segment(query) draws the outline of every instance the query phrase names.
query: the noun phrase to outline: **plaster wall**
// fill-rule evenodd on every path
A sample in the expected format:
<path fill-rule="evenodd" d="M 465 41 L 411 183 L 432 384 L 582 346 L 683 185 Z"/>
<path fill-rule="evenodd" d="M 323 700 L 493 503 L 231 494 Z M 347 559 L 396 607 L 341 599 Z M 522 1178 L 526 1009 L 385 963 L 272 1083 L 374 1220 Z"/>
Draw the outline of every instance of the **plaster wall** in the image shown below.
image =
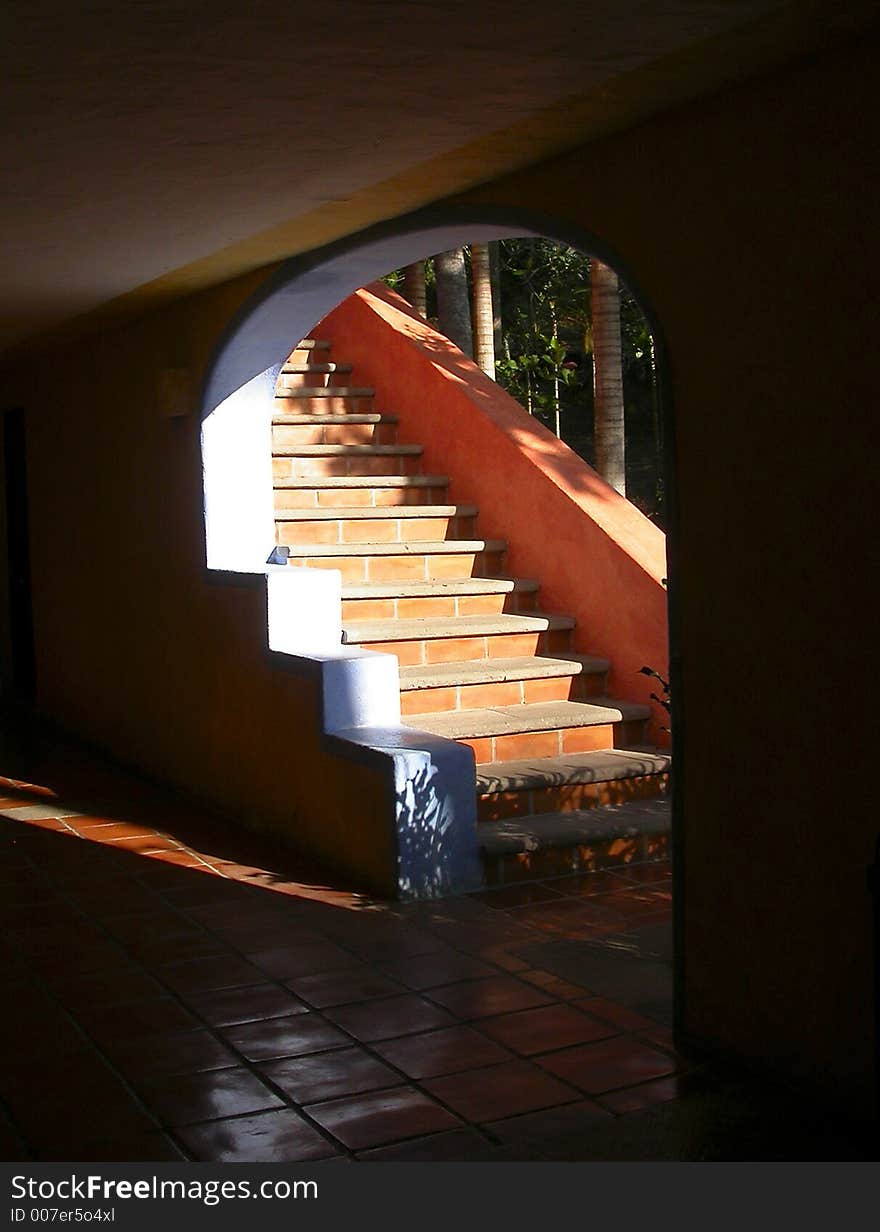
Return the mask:
<path fill-rule="evenodd" d="M 695 1039 L 804 1083 L 856 1113 L 869 1107 L 872 1070 L 871 906 L 863 878 L 877 831 L 875 798 L 876 722 L 868 681 L 875 626 L 870 563 L 876 559 L 875 519 L 877 231 L 874 205 L 880 147 L 875 96 L 877 42 L 868 42 L 740 86 L 468 194 L 453 205 L 532 211 L 597 234 L 623 257 L 664 327 L 674 401 L 678 478 L 670 560 L 680 726 L 679 772 L 684 1029 Z M 198 415 L 163 420 L 156 413 L 156 374 L 168 366 L 204 371 L 222 329 L 262 278 L 258 272 L 51 353 L 37 369 L 0 373 L 2 404 L 27 406 L 34 601 L 41 708 L 119 756 L 218 802 L 251 825 L 294 825 L 306 846 L 336 824 L 340 859 L 368 874 L 389 865 L 376 837 L 392 785 L 367 755 L 345 776 L 329 776 L 311 719 L 321 704 L 314 677 L 278 669 L 267 657 L 263 591 L 213 581 L 205 574 Z M 352 825 L 354 806 L 373 826 Z"/>

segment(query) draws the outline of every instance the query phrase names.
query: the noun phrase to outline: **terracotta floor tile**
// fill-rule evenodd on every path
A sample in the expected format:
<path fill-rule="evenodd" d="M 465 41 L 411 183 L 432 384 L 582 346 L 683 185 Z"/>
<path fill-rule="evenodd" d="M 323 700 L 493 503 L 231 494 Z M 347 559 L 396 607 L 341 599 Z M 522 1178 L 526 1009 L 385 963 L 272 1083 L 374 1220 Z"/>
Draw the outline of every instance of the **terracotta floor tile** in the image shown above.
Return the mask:
<path fill-rule="evenodd" d="M 451 951 L 447 953 L 433 953 L 402 959 L 386 966 L 387 970 L 404 984 L 416 991 L 449 984 L 455 981 L 485 978 L 498 974 L 489 965 L 471 956 Z"/>
<path fill-rule="evenodd" d="M 158 978 L 164 978 L 163 969 L 192 960 L 219 957 L 224 955 L 238 961 L 238 957 L 219 939 L 207 933 L 195 932 L 181 936 L 171 936 L 140 939 L 124 942 L 126 952 L 145 966 L 149 967 Z"/>
<path fill-rule="evenodd" d="M 340 971 L 322 972 L 293 978 L 287 981 L 289 987 L 312 1006 L 322 1008 L 335 1006 L 403 993 L 405 989 L 397 982 L 365 963 L 358 966 Z"/>
<path fill-rule="evenodd" d="M 88 1142 L 75 1142 L 60 1155 L 58 1151 L 40 1154 L 40 1158 L 46 1161 L 64 1159 L 77 1162 L 187 1162 L 187 1157 L 168 1136 L 158 1131 L 133 1136 L 119 1137 L 114 1136 L 100 1137 Z"/>
<path fill-rule="evenodd" d="M 599 895 L 604 895 L 621 889 L 624 884 L 619 877 L 612 873 L 605 871 L 596 871 L 552 880 L 543 884 L 555 890 L 566 897 L 589 898 Z"/>
<path fill-rule="evenodd" d="M 513 1059 L 508 1051 L 473 1029 L 463 1026 L 448 1028 L 377 1043 L 374 1049 L 411 1078 L 416 1079 L 483 1067 Z"/>
<path fill-rule="evenodd" d="M 104 1039 L 102 1046 L 116 1067 L 134 1082 L 160 1075 L 184 1074 L 232 1067 L 238 1064 L 238 1058 L 206 1031 L 196 1030 L 170 1035 L 141 1037 L 137 1039 Z"/>
<path fill-rule="evenodd" d="M 670 1074 L 677 1068 L 675 1060 L 627 1037 L 619 1036 L 608 1040 L 573 1048 L 540 1058 L 539 1062 L 543 1067 L 590 1094 L 598 1094 Z"/>
<path fill-rule="evenodd" d="M 671 880 L 672 876 L 671 864 L 667 861 L 660 861 L 638 865 L 631 865 L 619 871 L 619 875 L 629 880 L 643 884 L 664 883 Z"/>
<path fill-rule="evenodd" d="M 453 1020 L 448 1013 L 413 993 L 360 1004 L 333 1008 L 326 1011 L 327 1015 L 357 1039 L 367 1042 L 410 1034 L 452 1024 Z"/>
<path fill-rule="evenodd" d="M 625 1007 L 602 997 L 584 997 L 572 1003 L 579 1009 L 590 1015 L 616 1025 L 622 1031 L 636 1031 L 643 1028 L 649 1029 L 659 1024 Z"/>
<path fill-rule="evenodd" d="M 238 1068 L 183 1075 L 155 1080 L 140 1085 L 141 1096 L 163 1123 L 176 1126 L 271 1109 L 281 1106 L 281 1101 L 255 1076 L 245 1069 Z"/>
<path fill-rule="evenodd" d="M 197 1029 L 201 1023 L 174 999 L 165 997 L 121 1005 L 90 1008 L 83 1007 L 75 1011 L 76 1018 L 90 1036 L 100 1044 L 110 1041 L 129 1041 L 142 1037 L 147 1037 Z"/>
<path fill-rule="evenodd" d="M 310 1105 L 305 1111 L 351 1150 L 360 1150 L 411 1137 L 420 1137 L 428 1133 L 459 1127 L 460 1123 L 453 1115 L 422 1093 L 406 1086 Z"/>
<path fill-rule="evenodd" d="M 466 1120 L 476 1123 L 488 1122 L 523 1113 L 576 1101 L 579 1097 L 578 1093 L 536 1066 L 524 1061 L 513 1061 L 507 1063 L 454 1075 L 423 1080 L 422 1085 Z"/>
<path fill-rule="evenodd" d="M 281 980 L 287 980 L 300 976 L 348 968 L 357 964 L 357 958 L 330 942 L 320 942 L 301 946 L 294 944 L 281 948 L 265 949 L 253 952 L 248 948 L 242 947 L 248 955 L 250 961 L 271 977 Z"/>
<path fill-rule="evenodd" d="M 128 966 L 124 969 L 81 975 L 75 979 L 53 981 L 53 994 L 69 1009 L 74 1010 L 85 1007 L 91 1009 L 154 1000 L 162 996 L 164 990 L 158 982 L 134 966 Z"/>
<path fill-rule="evenodd" d="M 658 1047 L 670 1052 L 675 1052 L 674 1035 L 672 1029 L 661 1024 L 652 1024 L 649 1028 L 641 1029 L 637 1032 L 639 1037 Z"/>
<path fill-rule="evenodd" d="M 509 1048 L 524 1055 L 532 1055 L 604 1038 L 617 1033 L 616 1027 L 589 1017 L 566 1005 L 549 1005 L 483 1020 L 479 1027 L 493 1038 Z"/>
<path fill-rule="evenodd" d="M 492 1016 L 503 1013 L 547 1004 L 552 1000 L 542 991 L 508 976 L 497 976 L 492 978 L 455 984 L 431 989 L 430 996 L 448 1009 L 458 1017 L 466 1020 Z"/>
<path fill-rule="evenodd" d="M 307 1007 L 292 994 L 274 984 L 262 984 L 185 995 L 184 1001 L 207 1022 L 215 1026 L 227 1026 L 289 1016 L 307 1012 Z"/>
<path fill-rule="evenodd" d="M 261 1072 L 299 1104 L 314 1103 L 337 1097 L 401 1084 L 400 1075 L 362 1049 L 356 1047 L 262 1063 L 259 1067 Z"/>
<path fill-rule="evenodd" d="M 196 1160 L 230 1163 L 273 1163 L 307 1161 L 333 1156 L 337 1151 L 320 1133 L 293 1110 L 281 1109 L 254 1115 L 214 1121 L 208 1124 L 187 1126 L 180 1129 L 178 1136 Z"/>
<path fill-rule="evenodd" d="M 678 1098 L 684 1094 L 684 1079 L 680 1076 L 671 1076 L 637 1086 L 602 1095 L 600 1102 L 613 1113 L 620 1114 L 642 1110 L 656 1104 L 670 1101 Z"/>
<path fill-rule="evenodd" d="M 120 822 L 115 822 L 109 818 L 86 816 L 72 819 L 71 828 L 94 841 L 103 842 L 115 839 L 123 839 L 141 836 L 157 837 L 156 832 L 153 828 L 143 824 Z"/>
<path fill-rule="evenodd" d="M 342 1047 L 350 1043 L 346 1036 L 317 1015 L 310 1013 L 301 1013 L 291 1017 L 274 1018 L 261 1022 L 246 1023 L 223 1028 L 222 1032 L 225 1038 L 249 1060 L 256 1061 L 295 1056 Z"/>
<path fill-rule="evenodd" d="M 581 1100 L 576 1102 L 549 1109 L 487 1123 L 484 1128 L 502 1142 L 533 1142 L 548 1143 L 561 1137 L 568 1137 L 593 1130 L 597 1125 L 610 1120 L 608 1112 L 597 1104 L 590 1101 Z"/>
<path fill-rule="evenodd" d="M 432 933 L 413 928 L 402 928 L 393 935 L 378 939 L 371 939 L 367 931 L 356 932 L 347 943 L 363 958 L 380 964 L 391 964 L 400 959 L 432 953 L 445 948 L 443 941 Z"/>
<path fill-rule="evenodd" d="M 429 1137 L 406 1140 L 392 1145 L 359 1152 L 357 1160 L 365 1162 L 465 1162 L 488 1161 L 498 1158 L 499 1150 L 473 1129 L 459 1129 L 433 1134 Z"/>
<path fill-rule="evenodd" d="M 162 966 L 161 977 L 163 982 L 178 993 L 183 994 L 265 983 L 265 976 L 258 968 L 241 959 L 226 955 L 198 958 Z"/>
<path fill-rule="evenodd" d="M 521 885 L 513 885 L 481 892 L 472 896 L 477 900 L 492 908 L 504 910 L 559 899 L 563 894 L 550 883 L 528 883 Z"/>
<path fill-rule="evenodd" d="M 504 945 L 495 945 L 484 948 L 477 951 L 481 958 L 506 971 L 516 973 L 528 971 L 529 963 L 517 955 L 515 951 L 516 946 Z"/>
<path fill-rule="evenodd" d="M 586 990 L 582 986 L 564 980 L 550 972 L 539 970 L 526 970 L 517 971 L 518 978 L 536 986 L 549 995 L 564 1000 L 573 1000 L 577 998 L 584 998 Z"/>

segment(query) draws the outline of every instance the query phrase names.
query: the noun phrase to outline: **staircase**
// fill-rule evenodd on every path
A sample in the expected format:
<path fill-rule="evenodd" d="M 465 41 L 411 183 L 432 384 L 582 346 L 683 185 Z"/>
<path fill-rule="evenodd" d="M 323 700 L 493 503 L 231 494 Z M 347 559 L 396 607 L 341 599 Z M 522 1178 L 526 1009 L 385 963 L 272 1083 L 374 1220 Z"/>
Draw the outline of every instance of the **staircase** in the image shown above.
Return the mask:
<path fill-rule="evenodd" d="M 449 503 L 449 477 L 422 473 L 421 446 L 398 443 L 398 420 L 393 414 L 375 413 L 373 389 L 355 384 L 350 365 L 330 361 L 330 343 L 307 338 L 292 351 L 278 378 L 272 432 L 277 544 L 288 547 L 290 565 L 338 569 L 342 576 L 343 640 L 398 656 L 402 719 L 409 726 L 469 745 L 475 753 L 480 838 L 488 883 L 525 880 L 655 858 L 665 854 L 669 823 L 666 790 L 670 756 L 644 744 L 649 707 L 605 697 L 608 660 L 573 652 L 574 619 L 539 609 L 539 580 L 504 576 L 505 541 L 479 537 L 477 505 Z"/>

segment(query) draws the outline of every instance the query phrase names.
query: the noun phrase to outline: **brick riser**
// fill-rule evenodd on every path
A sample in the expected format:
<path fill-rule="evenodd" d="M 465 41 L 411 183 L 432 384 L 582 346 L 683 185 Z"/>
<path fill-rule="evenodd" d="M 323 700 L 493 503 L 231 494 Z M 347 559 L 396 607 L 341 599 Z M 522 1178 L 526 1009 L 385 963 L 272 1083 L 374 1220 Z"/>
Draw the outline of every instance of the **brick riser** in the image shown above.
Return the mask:
<path fill-rule="evenodd" d="M 398 431 L 396 424 L 389 423 L 319 424 L 273 424 L 272 435 L 273 447 L 281 447 L 301 445 L 341 444 L 364 445 L 393 445 L 397 443 Z M 315 415 L 316 420 L 327 417 Z"/>
<path fill-rule="evenodd" d="M 406 690 L 401 692 L 401 714 L 408 715 L 423 713 L 549 702 L 553 701 L 584 700 L 604 696 L 604 675 L 585 673 L 578 676 L 555 676 L 535 679 L 507 681 L 499 683 L 451 686 Z"/>
<path fill-rule="evenodd" d="M 343 488 L 325 489 L 303 488 L 275 488 L 275 510 L 333 507 L 360 508 L 447 504 L 448 487 L 444 485 L 435 487 L 403 488 Z"/>
<path fill-rule="evenodd" d="M 596 783 L 573 783 L 501 793 L 487 793 L 478 798 L 478 821 L 492 822 L 500 819 L 554 813 L 561 813 L 627 803 L 631 801 L 653 799 L 667 794 L 669 781 L 669 774 L 654 774 Z"/>
<path fill-rule="evenodd" d="M 639 743 L 643 736 L 644 723 L 640 720 L 617 723 L 565 728 L 470 739 L 459 737 L 458 742 L 469 746 L 474 752 L 477 764 L 530 757 L 545 758 L 577 753 L 597 751 L 615 746 L 625 748 Z"/>
<path fill-rule="evenodd" d="M 341 572 L 343 584 L 359 584 L 369 582 L 421 581 L 435 579 L 492 576 L 500 572 L 502 553 L 471 553 L 435 555 L 414 553 L 395 556 L 301 556 L 291 553 L 288 562 L 291 566 L 336 569 Z"/>
<path fill-rule="evenodd" d="M 552 630 L 544 633 L 489 634 L 463 638 L 442 637 L 411 641 L 358 642 L 366 647 L 397 655 L 401 666 L 406 667 L 421 664 L 435 664 L 470 660 L 564 654 L 570 652 L 570 630 Z M 421 706 L 417 712 L 426 712 L 429 707 Z M 496 701 L 492 705 L 509 704 Z"/>
<path fill-rule="evenodd" d="M 487 885 L 491 886 L 524 883 L 577 873 L 595 872 L 666 859 L 670 856 L 669 835 L 657 834 L 616 838 L 604 841 L 501 855 L 485 855 L 484 860 L 484 872 Z"/>
<path fill-rule="evenodd" d="M 315 415 L 374 414 L 374 395 L 347 395 L 343 393 L 328 393 L 309 397 L 303 391 L 288 390 L 282 393 L 276 392 L 275 407 L 278 414 Z"/>
<path fill-rule="evenodd" d="M 471 515 L 458 517 L 418 518 L 352 519 L 282 522 L 278 524 L 278 542 L 290 546 L 324 543 L 328 544 L 353 543 L 396 543 L 432 540 L 471 540 L 475 538 L 475 517 Z"/>
<path fill-rule="evenodd" d="M 529 614 L 535 610 L 537 601 L 536 592 L 514 592 L 507 594 L 485 595 L 437 596 L 418 598 L 342 599 L 342 618 L 344 624 L 354 620 L 453 618 L 478 615 Z"/>
<path fill-rule="evenodd" d="M 417 475 L 421 473 L 421 460 L 418 455 L 402 453 L 390 453 L 381 455 L 315 456 L 273 456 L 273 477 L 277 479 L 296 479 L 310 477 L 315 478 L 352 476 L 357 477 L 372 475 Z"/>

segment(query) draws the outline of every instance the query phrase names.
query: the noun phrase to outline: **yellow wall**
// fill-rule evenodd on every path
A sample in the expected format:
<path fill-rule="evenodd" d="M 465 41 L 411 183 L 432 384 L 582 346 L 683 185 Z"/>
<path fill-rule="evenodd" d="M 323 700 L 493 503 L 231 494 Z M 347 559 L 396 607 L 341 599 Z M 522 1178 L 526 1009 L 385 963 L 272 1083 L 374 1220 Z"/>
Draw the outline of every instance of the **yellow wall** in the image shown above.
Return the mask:
<path fill-rule="evenodd" d="M 695 1037 L 864 1108 L 871 1093 L 870 905 L 864 878 L 878 824 L 873 779 L 874 727 L 867 696 L 876 618 L 867 583 L 874 558 L 875 272 L 878 264 L 874 194 L 880 143 L 873 99 L 878 47 L 866 44 L 735 89 L 468 194 L 465 201 L 535 209 L 593 231 L 621 254 L 664 324 L 675 400 L 679 511 L 677 546 L 683 698 L 685 1028 Z M 313 685 L 269 671 L 263 657 L 259 593 L 210 585 L 203 574 L 197 419 L 163 420 L 155 413 L 155 374 L 161 366 L 203 365 L 223 323 L 259 279 L 252 275 L 48 355 L 40 370 L 0 384 L 3 405 L 28 405 L 35 617 L 43 708 L 119 755 L 217 801 L 253 823 L 296 826 L 300 834 L 335 810 L 341 849 L 374 869 L 377 855 L 364 836 L 379 824 L 384 784 L 369 767 L 345 784 L 326 777 L 316 803 Z"/>

